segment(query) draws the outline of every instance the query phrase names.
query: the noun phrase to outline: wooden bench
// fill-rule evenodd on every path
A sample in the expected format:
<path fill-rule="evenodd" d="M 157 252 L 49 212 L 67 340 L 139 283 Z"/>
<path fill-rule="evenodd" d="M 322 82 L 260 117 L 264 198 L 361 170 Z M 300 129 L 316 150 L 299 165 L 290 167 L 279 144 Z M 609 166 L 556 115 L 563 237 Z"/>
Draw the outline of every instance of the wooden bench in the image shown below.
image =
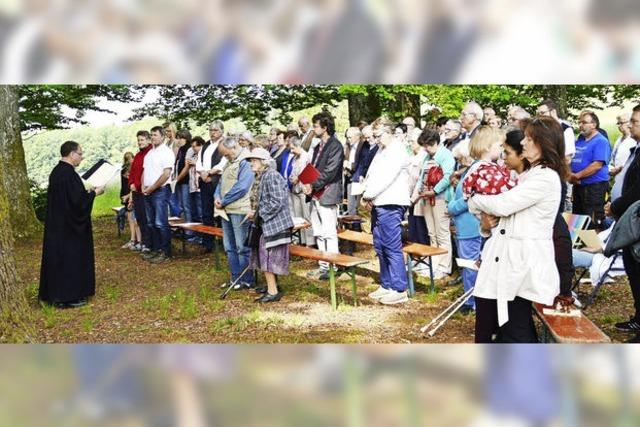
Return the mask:
<path fill-rule="evenodd" d="M 222 228 L 213 226 L 206 225 L 199 223 L 176 223 L 174 226 L 182 231 L 182 249 L 183 253 L 186 253 L 186 231 L 192 231 L 201 234 L 210 235 L 214 237 L 213 242 L 214 264 L 215 270 L 220 271 L 220 260 L 218 240 L 223 238 L 223 232 Z"/>
<path fill-rule="evenodd" d="M 331 301 L 332 308 L 337 310 L 336 283 L 334 266 L 339 266 L 344 268 L 351 278 L 353 303 L 355 307 L 357 304 L 357 292 L 355 276 L 355 267 L 367 263 L 367 260 L 347 255 L 341 254 L 330 253 L 311 248 L 305 246 L 295 245 L 291 244 L 289 248 L 290 255 L 318 261 L 323 261 L 329 263 L 329 274 Z"/>
<path fill-rule="evenodd" d="M 410 243 L 403 247 L 403 251 L 407 256 L 407 262 L 406 266 L 408 279 L 408 296 L 413 297 L 415 293 L 413 277 L 413 260 L 417 263 L 424 263 L 429 267 L 431 284 L 430 287 L 431 292 L 435 292 L 435 287 L 433 275 L 432 262 L 432 256 L 442 255 L 447 253 L 446 249 L 414 243 Z M 338 233 L 338 238 L 361 244 L 369 245 L 373 245 L 373 237 L 371 234 L 349 230 L 343 230 Z"/>
<path fill-rule="evenodd" d="M 535 314 L 541 319 L 543 326 L 543 331 L 542 342 L 548 342 L 553 341 L 559 343 L 607 343 L 611 342 L 610 338 L 605 334 L 589 319 L 583 314 L 579 317 L 548 314 L 543 314 L 544 305 L 534 302 L 533 307 Z"/>
<path fill-rule="evenodd" d="M 192 231 L 201 234 L 210 235 L 214 237 L 214 255 L 215 269 L 220 271 L 220 259 L 218 241 L 217 239 L 223 239 L 223 229 L 219 227 L 211 226 L 198 223 L 186 223 L 174 222 L 171 226 L 182 231 L 182 252 L 186 254 L 185 233 L 187 231 Z M 294 225 L 291 233 L 299 232 L 304 229 L 308 228 L 312 225 L 308 223 Z"/>

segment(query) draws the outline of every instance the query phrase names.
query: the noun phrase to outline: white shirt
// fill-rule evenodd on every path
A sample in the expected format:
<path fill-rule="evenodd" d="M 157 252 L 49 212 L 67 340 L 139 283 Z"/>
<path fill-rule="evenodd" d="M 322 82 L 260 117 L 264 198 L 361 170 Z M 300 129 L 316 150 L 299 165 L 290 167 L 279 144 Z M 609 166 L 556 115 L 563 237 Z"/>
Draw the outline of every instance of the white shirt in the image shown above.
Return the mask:
<path fill-rule="evenodd" d="M 151 149 L 144 158 L 142 183 L 144 187 L 150 187 L 157 181 L 164 172 L 165 169 L 173 170 L 175 159 L 172 149 L 163 143 L 158 146 Z"/>
<path fill-rule="evenodd" d="M 620 136 L 614 145 L 609 166 L 612 167 L 620 167 L 625 165 L 630 155 L 630 150 L 636 146 L 636 141 L 630 136 L 623 139 L 623 136 Z"/>
<path fill-rule="evenodd" d="M 402 142 L 394 138 L 386 148 L 381 147 L 375 156 L 371 164 L 364 182 L 364 190 L 363 197 L 366 199 L 372 199 L 375 206 L 391 205 L 410 206 L 409 171 L 411 160 Z"/>
<path fill-rule="evenodd" d="M 575 146 L 575 136 L 574 131 L 572 127 L 571 127 L 564 130 L 565 152 L 565 156 L 573 157 L 576 151 Z M 564 120 L 559 120 L 559 122 L 571 126 L 571 124 Z"/>
<path fill-rule="evenodd" d="M 202 172 L 207 171 L 213 169 L 217 169 L 222 171 L 227 164 L 228 160 L 224 157 L 215 165 L 211 165 L 211 159 L 213 154 L 222 140 L 220 137 L 217 141 L 210 143 L 206 150 L 200 152 L 196 164 L 196 172 Z"/>
<path fill-rule="evenodd" d="M 470 212 L 480 211 L 501 217 L 498 226 L 492 230 L 492 235 L 486 242 L 481 256 L 482 262 L 475 284 L 474 296 L 489 299 L 496 299 L 498 307 L 498 322 L 500 326 L 508 321 L 507 301 L 513 301 L 516 296 L 550 306 L 560 290 L 559 274 L 556 266 L 553 239 L 553 228 L 561 199 L 561 184 L 557 173 L 548 167 L 536 166 L 519 176 L 519 184 L 507 192 L 497 195 L 474 195 L 468 202 Z"/>

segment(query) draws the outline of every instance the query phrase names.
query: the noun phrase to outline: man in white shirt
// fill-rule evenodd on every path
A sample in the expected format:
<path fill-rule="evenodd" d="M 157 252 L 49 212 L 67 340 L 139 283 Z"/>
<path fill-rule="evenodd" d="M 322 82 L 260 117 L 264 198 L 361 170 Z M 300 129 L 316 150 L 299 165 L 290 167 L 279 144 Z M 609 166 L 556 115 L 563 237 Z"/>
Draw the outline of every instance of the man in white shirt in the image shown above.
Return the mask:
<path fill-rule="evenodd" d="M 209 129 L 210 140 L 205 143 L 202 147 L 196 162 L 196 171 L 199 176 L 199 182 L 200 194 L 202 205 L 202 221 L 204 225 L 214 226 L 214 194 L 222 172 L 228 160 L 222 154 L 218 149 L 218 147 L 224 136 L 224 126 L 221 121 L 217 120 L 210 124 Z M 213 251 L 213 236 L 205 235 L 202 242 L 207 253 Z"/>
<path fill-rule="evenodd" d="M 151 236 L 151 252 L 143 255 L 143 259 L 153 263 L 162 263 L 169 259 L 171 252 L 171 232 L 168 221 L 169 211 L 169 200 L 171 196 L 169 181 L 174 165 L 175 157 L 171 148 L 164 144 L 164 130 L 162 126 L 156 126 L 151 129 L 151 140 L 153 147 L 144 158 L 142 182 L 142 191 L 144 198 L 148 229 Z"/>

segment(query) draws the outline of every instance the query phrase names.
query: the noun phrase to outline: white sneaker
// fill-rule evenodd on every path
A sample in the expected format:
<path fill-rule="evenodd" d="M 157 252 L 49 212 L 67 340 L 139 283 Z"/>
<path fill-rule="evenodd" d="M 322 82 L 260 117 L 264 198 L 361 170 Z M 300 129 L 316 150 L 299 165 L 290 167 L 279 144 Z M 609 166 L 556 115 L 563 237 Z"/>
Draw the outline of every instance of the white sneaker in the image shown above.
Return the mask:
<path fill-rule="evenodd" d="M 121 249 L 130 249 L 136 244 L 132 241 L 130 241 L 128 242 L 122 246 L 121 245 Z"/>
<path fill-rule="evenodd" d="M 378 300 L 391 291 L 390 289 L 385 288 L 381 286 L 378 286 L 380 287 L 376 290 L 368 294 L 369 298 L 375 299 Z"/>
<path fill-rule="evenodd" d="M 391 291 L 378 300 L 379 302 L 386 305 L 391 305 L 404 303 L 408 301 L 407 291 L 403 292 Z"/>

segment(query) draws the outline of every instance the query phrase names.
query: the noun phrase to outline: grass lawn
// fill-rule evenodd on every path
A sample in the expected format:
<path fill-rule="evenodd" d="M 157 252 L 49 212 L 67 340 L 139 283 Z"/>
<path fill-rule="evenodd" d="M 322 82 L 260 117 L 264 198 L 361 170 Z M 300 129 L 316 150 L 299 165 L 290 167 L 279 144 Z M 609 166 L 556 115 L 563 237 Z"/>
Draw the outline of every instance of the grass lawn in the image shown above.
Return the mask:
<path fill-rule="evenodd" d="M 104 213 L 109 215 L 94 220 L 94 240 L 96 259 L 96 294 L 85 307 L 75 310 L 62 310 L 39 306 L 37 299 L 42 236 L 16 241 L 16 253 L 20 277 L 23 281 L 39 332 L 38 341 L 62 343 L 92 342 L 177 343 L 185 342 L 234 343 L 398 343 L 421 342 L 473 342 L 474 317 L 457 314 L 432 338 L 426 338 L 419 333 L 419 328 L 428 322 L 462 294 L 462 286 L 448 287 L 438 280 L 436 294 L 429 294 L 426 278 L 418 278 L 415 298 L 399 307 L 382 306 L 367 298 L 367 294 L 377 287 L 377 273 L 359 269 L 357 278 L 359 306 L 351 305 L 350 280 L 340 280 L 337 287 L 339 307 L 336 312 L 331 309 L 328 282 L 306 280 L 305 273 L 316 267 L 314 262 L 294 258 L 290 264 L 291 274 L 279 280 L 284 296 L 281 302 L 263 305 L 253 302 L 256 295 L 253 291 L 232 291 L 226 300 L 219 300 L 220 284 L 229 279 L 224 256 L 222 260 L 223 271 L 215 271 L 213 254 L 204 254 L 199 246 L 187 246 L 187 254 L 180 253 L 178 240 L 174 239 L 174 259 L 159 266 L 150 265 L 128 250 L 119 249 L 127 237 L 117 238 L 111 204 L 105 203 Z M 615 341 L 624 341 L 628 336 L 615 330 L 613 324 L 632 310 L 632 298 L 625 278 L 618 278 L 615 284 L 604 286 L 596 303 L 586 314 Z M 361 248 L 355 255 L 370 259 L 375 257 L 371 249 Z M 590 285 L 581 285 L 581 292 L 590 291 Z M 264 285 L 264 277 L 260 274 L 259 282 Z"/>

